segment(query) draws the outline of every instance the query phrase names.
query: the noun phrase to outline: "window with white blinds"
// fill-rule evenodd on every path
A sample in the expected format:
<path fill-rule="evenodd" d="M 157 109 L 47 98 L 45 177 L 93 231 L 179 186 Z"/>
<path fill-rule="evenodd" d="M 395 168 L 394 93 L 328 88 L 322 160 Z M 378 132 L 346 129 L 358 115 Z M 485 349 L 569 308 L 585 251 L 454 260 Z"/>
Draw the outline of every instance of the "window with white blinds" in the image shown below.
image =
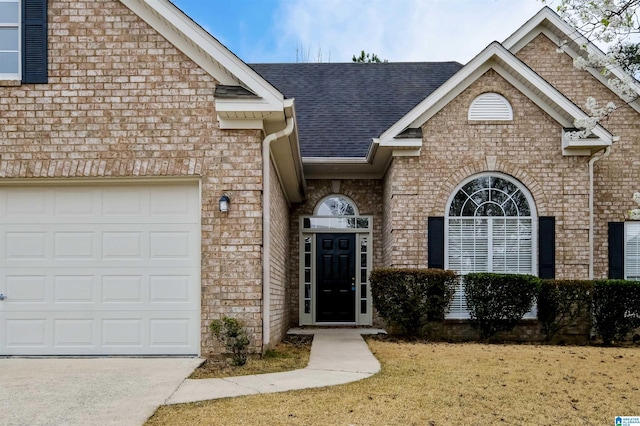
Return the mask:
<path fill-rule="evenodd" d="M 447 268 L 455 271 L 462 275 L 473 272 L 485 272 L 527 274 L 534 274 L 534 238 L 532 208 L 529 195 L 521 185 L 509 178 L 495 175 L 484 175 L 464 183 L 451 200 L 446 221 Z M 460 280 L 459 287 L 456 292 L 451 306 L 450 317 L 469 317 L 464 294 L 464 280 Z"/>
<path fill-rule="evenodd" d="M 0 78 L 13 78 L 19 76 L 20 68 L 20 4 L 18 0 L 0 0 Z"/>
<path fill-rule="evenodd" d="M 630 280 L 640 281 L 640 222 L 627 222 L 625 225 L 625 279 Z"/>

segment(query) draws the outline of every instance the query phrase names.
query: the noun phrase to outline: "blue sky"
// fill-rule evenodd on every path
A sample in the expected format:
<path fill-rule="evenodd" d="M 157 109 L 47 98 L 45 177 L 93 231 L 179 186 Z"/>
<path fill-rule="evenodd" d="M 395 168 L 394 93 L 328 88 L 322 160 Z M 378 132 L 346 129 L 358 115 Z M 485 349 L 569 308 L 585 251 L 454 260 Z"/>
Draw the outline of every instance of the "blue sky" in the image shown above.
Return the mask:
<path fill-rule="evenodd" d="M 455 60 L 465 64 L 491 42 L 504 40 L 545 5 L 539 0 L 174 0 L 175 4 L 247 63 L 269 62 L 350 62 L 352 56 L 362 50 L 375 53 L 382 59 L 393 61 L 438 61 Z"/>

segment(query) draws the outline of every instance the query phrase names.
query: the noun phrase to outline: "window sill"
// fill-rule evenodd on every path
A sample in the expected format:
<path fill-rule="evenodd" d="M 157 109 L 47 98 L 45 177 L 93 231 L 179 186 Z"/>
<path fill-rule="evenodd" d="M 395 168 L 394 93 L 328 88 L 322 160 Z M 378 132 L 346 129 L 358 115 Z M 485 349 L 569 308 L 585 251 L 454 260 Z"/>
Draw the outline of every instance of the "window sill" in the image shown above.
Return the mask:
<path fill-rule="evenodd" d="M 0 79 L 0 87 L 16 87 L 21 86 L 22 83 L 21 80 L 7 79 Z"/>

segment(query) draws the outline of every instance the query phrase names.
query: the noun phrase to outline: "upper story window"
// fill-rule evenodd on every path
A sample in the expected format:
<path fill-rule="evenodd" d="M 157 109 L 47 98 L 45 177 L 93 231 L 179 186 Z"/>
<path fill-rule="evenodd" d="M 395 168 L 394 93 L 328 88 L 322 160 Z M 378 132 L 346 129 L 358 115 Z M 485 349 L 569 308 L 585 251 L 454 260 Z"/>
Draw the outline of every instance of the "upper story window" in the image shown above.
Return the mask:
<path fill-rule="evenodd" d="M 21 13 L 19 0 L 0 0 L 0 79 L 19 79 L 21 72 L 21 53 L 20 49 L 21 41 Z"/>
<path fill-rule="evenodd" d="M 468 111 L 468 120 L 473 121 L 509 121 L 513 120 L 513 111 L 511 105 L 508 100 L 501 95 L 496 93 L 484 93 L 474 99 Z"/>
<path fill-rule="evenodd" d="M 16 80 L 24 83 L 43 84 L 48 82 L 48 25 L 47 0 L 0 0 L 0 80 Z"/>

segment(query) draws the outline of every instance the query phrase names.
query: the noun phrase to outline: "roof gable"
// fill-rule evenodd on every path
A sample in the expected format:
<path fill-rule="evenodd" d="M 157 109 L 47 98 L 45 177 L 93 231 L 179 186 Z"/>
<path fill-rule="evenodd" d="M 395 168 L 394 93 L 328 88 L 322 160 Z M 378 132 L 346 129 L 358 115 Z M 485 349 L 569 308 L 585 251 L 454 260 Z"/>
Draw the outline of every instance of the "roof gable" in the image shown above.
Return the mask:
<path fill-rule="evenodd" d="M 573 59 L 580 56 L 585 57 L 591 54 L 604 56 L 604 54 L 597 46 L 547 6 L 545 6 L 534 16 L 501 44 L 512 53 L 516 54 L 540 34 L 544 35 Z M 597 69 L 590 68 L 586 70 L 604 85 L 616 93 L 609 83 L 610 77 L 604 75 Z M 611 67 L 610 70 L 614 77 L 621 80 L 629 76 L 620 67 Z M 637 96 L 636 99 L 621 99 L 640 113 L 640 100 Z M 631 85 L 640 98 L 640 83 L 631 80 Z"/>
<path fill-rule="evenodd" d="M 563 128 L 572 128 L 575 120 L 581 118 L 586 118 L 587 114 L 504 47 L 497 42 L 493 42 L 452 77 L 386 131 L 382 135 L 376 142 L 382 147 L 391 147 L 398 148 L 402 147 L 402 141 L 396 137 L 409 128 L 418 128 L 433 116 L 487 71 L 492 69 L 525 95 L 560 124 Z M 613 139 L 612 135 L 599 124 L 593 131 L 595 138 L 590 138 L 590 145 L 598 146 L 594 139 L 605 145 L 610 145 Z M 407 145 L 407 149 L 415 148 L 415 141 L 409 141 L 411 146 Z"/>
<path fill-rule="evenodd" d="M 284 97 L 276 88 L 254 71 L 210 34 L 196 23 L 168 0 L 119 0 L 218 81 L 221 85 L 232 86 L 240 86 L 255 94 L 255 97 L 244 97 L 240 99 L 225 97 L 216 100 L 216 108 L 223 128 L 226 120 L 243 119 L 260 120 L 273 117 L 274 112 L 282 113 Z M 277 114 L 277 119 L 284 120 L 284 114 Z"/>

